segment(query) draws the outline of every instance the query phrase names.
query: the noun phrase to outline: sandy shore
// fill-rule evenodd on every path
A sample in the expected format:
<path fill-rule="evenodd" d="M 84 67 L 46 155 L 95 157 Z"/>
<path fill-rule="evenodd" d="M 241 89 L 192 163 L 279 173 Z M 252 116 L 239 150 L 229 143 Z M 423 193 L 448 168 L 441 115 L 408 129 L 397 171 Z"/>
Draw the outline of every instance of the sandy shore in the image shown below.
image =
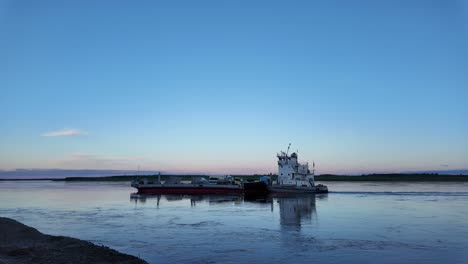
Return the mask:
<path fill-rule="evenodd" d="M 46 235 L 31 227 L 27 226 L 12 219 L 0 217 L 0 264 L 33 263 L 41 264 L 49 263 L 53 264 L 58 263 L 99 263 L 101 264 L 114 263 L 138 264 L 147 262 L 136 257 L 118 252 L 107 247 L 102 246 L 98 246 L 89 242 L 69 237 Z"/>

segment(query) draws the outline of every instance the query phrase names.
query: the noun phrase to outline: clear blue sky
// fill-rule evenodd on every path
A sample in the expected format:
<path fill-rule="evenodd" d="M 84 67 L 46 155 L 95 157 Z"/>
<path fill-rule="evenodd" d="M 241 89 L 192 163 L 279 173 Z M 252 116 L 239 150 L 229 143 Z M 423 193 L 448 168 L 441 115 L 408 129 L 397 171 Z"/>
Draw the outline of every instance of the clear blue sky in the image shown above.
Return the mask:
<path fill-rule="evenodd" d="M 149 169 L 173 171 L 251 173 L 276 172 L 276 153 L 292 143 L 292 150 L 299 149 L 299 158 L 305 162 L 315 160 L 318 172 L 369 172 L 468 168 L 468 1 L 219 1 L 0 1 L 0 169 L 28 168 L 107 169 Z"/>

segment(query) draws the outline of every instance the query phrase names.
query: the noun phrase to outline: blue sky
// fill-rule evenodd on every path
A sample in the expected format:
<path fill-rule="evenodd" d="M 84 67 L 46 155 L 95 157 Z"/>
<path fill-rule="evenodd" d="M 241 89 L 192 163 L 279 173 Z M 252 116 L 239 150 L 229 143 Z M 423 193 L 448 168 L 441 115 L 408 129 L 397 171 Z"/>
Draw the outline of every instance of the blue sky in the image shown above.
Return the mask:
<path fill-rule="evenodd" d="M 369 172 L 468 168 L 468 1 L 130 1 L 0 1 L 0 169 L 27 168 L 100 169 L 135 169 L 218 173 L 259 173 L 276 171 L 275 154 L 291 143 L 302 161 L 316 161 L 318 173 Z"/>

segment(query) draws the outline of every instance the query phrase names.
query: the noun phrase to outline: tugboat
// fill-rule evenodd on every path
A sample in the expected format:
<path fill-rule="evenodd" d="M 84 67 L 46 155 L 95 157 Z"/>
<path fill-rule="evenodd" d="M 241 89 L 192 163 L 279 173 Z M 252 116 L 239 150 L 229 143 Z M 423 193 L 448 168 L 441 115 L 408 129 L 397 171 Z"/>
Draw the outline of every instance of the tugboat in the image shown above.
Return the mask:
<path fill-rule="evenodd" d="M 277 154 L 278 162 L 278 179 L 276 184 L 269 186 L 269 190 L 274 193 L 328 193 L 328 189 L 327 186 L 321 184 L 315 185 L 314 177 L 315 167 L 315 161 L 313 164 L 313 172 L 310 171 L 308 163 L 302 164 L 298 162 L 298 156 L 296 152 L 289 155 L 290 143 L 286 152 L 282 151 Z"/>

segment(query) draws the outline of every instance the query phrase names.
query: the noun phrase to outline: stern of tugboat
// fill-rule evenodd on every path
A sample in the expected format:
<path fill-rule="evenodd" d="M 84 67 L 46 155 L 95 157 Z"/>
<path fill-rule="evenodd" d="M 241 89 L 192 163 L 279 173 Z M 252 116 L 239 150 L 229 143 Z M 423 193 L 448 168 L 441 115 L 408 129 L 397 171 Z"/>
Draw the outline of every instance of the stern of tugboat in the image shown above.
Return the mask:
<path fill-rule="evenodd" d="M 320 184 L 319 184 L 315 186 L 316 188 L 316 192 L 319 193 L 328 193 L 328 187 L 324 185 Z"/>

